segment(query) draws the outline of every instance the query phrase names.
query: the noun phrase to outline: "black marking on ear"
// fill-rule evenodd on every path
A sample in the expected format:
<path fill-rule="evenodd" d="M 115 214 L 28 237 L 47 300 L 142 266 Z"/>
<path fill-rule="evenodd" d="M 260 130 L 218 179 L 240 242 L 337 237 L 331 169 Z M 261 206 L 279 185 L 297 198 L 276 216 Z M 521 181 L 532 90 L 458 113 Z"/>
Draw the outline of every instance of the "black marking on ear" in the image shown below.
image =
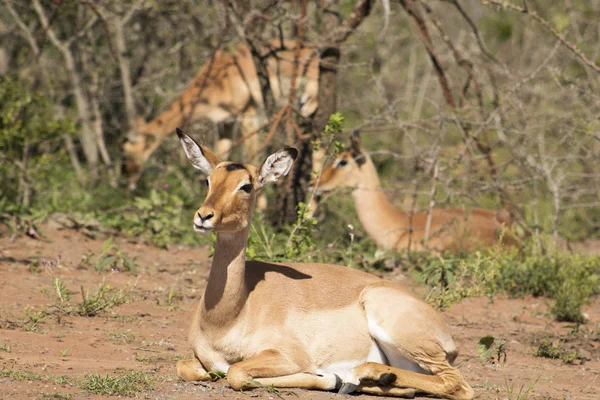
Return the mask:
<path fill-rule="evenodd" d="M 177 127 L 176 128 L 176 132 L 178 136 L 179 139 L 182 140 L 186 138 L 190 139 L 193 143 L 195 143 L 198 148 L 203 156 L 204 156 L 204 153 L 201 146 L 199 145 L 197 141 L 190 136 L 185 133 L 184 131 Z"/>
<path fill-rule="evenodd" d="M 364 154 L 360 153 L 353 157 L 355 161 L 359 168 L 363 166 L 366 162 L 366 158 L 365 158 Z"/>
<path fill-rule="evenodd" d="M 296 159 L 298 155 L 298 151 L 296 148 L 290 147 L 288 147 L 283 150 L 286 150 L 292 159 L 296 160 Z"/>
<path fill-rule="evenodd" d="M 227 171 L 243 170 L 247 170 L 246 169 L 242 164 L 235 163 L 231 163 L 233 164 L 230 164 L 225 167 Z"/>
<path fill-rule="evenodd" d="M 364 155 L 362 154 L 358 154 L 354 159 L 359 168 L 363 166 L 366 162 L 366 159 Z"/>

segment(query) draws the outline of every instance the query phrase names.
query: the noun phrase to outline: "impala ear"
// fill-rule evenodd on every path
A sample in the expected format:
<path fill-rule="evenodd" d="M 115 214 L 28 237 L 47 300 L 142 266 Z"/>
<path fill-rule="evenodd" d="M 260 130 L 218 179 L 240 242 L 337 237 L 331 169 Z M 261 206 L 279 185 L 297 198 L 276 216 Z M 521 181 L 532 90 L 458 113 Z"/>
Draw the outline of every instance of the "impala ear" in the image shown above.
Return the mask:
<path fill-rule="evenodd" d="M 355 161 L 359 167 L 365 163 L 365 159 L 360 141 L 359 129 L 355 129 L 350 136 L 351 148 L 351 153 Z"/>
<path fill-rule="evenodd" d="M 184 133 L 180 128 L 176 128 L 176 132 L 187 156 L 193 166 L 203 172 L 204 174 L 209 175 L 212 171 L 220 162 L 219 158 L 207 147 L 199 144 L 188 135 Z"/>
<path fill-rule="evenodd" d="M 260 168 L 259 172 L 258 181 L 259 188 L 264 187 L 267 183 L 276 182 L 282 177 L 288 174 L 294 162 L 298 155 L 298 150 L 294 148 L 286 148 L 269 156 Z"/>
<path fill-rule="evenodd" d="M 358 129 L 353 131 L 350 135 L 350 142 L 351 148 L 356 154 L 360 154 L 362 151 L 360 140 L 360 136 L 359 131 Z"/>

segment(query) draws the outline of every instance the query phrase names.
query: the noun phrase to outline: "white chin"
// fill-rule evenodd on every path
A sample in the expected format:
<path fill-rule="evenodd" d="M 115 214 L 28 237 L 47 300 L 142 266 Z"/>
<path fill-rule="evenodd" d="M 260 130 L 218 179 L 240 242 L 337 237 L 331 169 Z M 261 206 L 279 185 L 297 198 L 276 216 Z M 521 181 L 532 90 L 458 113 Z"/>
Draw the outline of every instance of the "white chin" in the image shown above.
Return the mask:
<path fill-rule="evenodd" d="M 204 227 L 198 226 L 194 224 L 193 228 L 195 232 L 202 234 L 206 234 L 209 233 L 215 229 L 212 227 Z"/>

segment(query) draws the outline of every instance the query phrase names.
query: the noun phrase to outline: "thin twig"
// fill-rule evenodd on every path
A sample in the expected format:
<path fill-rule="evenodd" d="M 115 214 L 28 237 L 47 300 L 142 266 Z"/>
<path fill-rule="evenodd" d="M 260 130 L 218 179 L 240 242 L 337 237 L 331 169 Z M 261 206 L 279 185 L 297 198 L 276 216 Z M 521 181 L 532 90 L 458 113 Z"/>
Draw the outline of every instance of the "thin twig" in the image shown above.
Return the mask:
<path fill-rule="evenodd" d="M 535 11 L 531 11 L 528 7 L 520 7 L 502 0 L 484 0 L 481 2 L 485 5 L 491 4 L 527 15 L 541 25 L 545 30 L 549 32 L 555 37 L 583 63 L 597 72 L 600 73 L 600 67 L 590 60 L 573 44 L 565 39 L 564 35 L 562 35 L 555 30 L 548 21 L 538 15 Z"/>

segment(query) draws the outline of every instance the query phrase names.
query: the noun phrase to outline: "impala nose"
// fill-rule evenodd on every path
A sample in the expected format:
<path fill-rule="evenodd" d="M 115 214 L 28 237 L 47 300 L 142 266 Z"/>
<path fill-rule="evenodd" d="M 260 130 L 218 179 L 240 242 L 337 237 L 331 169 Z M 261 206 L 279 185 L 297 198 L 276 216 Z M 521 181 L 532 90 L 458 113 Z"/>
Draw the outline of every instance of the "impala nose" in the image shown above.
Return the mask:
<path fill-rule="evenodd" d="M 204 222 L 205 221 L 209 220 L 214 216 L 214 212 L 211 212 L 203 216 L 199 211 L 197 214 L 197 215 L 200 220 Z"/>

